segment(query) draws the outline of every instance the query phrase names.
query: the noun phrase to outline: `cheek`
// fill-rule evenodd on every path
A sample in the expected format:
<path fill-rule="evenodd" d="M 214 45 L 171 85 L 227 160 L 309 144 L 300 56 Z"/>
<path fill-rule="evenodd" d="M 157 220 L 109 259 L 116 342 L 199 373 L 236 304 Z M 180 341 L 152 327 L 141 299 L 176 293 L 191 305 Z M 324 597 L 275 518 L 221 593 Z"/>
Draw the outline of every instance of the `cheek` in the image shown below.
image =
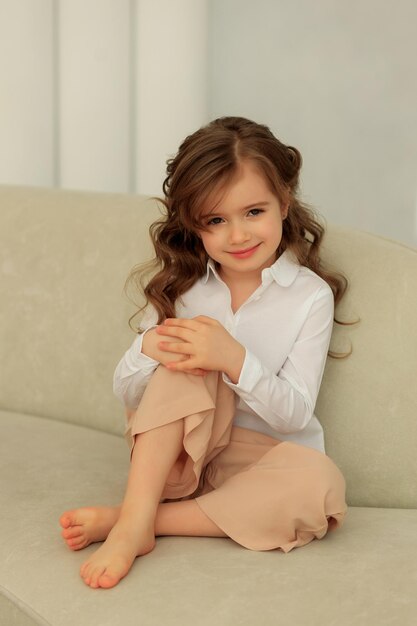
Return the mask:
<path fill-rule="evenodd" d="M 278 234 L 282 232 L 282 220 L 277 216 L 272 216 L 269 220 L 265 222 L 263 226 L 266 233 L 267 232 L 273 236 L 273 235 Z"/>
<path fill-rule="evenodd" d="M 266 233 L 268 234 L 269 238 L 274 240 L 275 241 L 279 244 L 282 238 L 282 221 L 279 219 L 274 219 L 268 224 L 265 230 Z"/>
<path fill-rule="evenodd" d="M 204 232 L 200 234 L 200 236 L 201 240 L 204 247 L 206 251 L 207 251 L 213 248 L 214 241 L 214 237 L 210 233 Z"/>

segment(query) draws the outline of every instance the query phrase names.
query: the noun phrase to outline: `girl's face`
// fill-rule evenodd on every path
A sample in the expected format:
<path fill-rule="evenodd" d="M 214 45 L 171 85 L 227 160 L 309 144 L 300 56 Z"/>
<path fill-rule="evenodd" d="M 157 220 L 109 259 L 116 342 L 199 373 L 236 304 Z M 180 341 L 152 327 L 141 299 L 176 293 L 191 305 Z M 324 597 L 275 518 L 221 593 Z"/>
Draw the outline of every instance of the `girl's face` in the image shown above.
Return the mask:
<path fill-rule="evenodd" d="M 252 278 L 260 281 L 262 270 L 275 263 L 277 250 L 282 238 L 282 220 L 286 217 L 287 207 L 281 207 L 279 200 L 273 193 L 262 172 L 250 160 L 242 163 L 238 173 L 228 185 L 215 208 L 205 207 L 201 216 L 201 222 L 208 228 L 199 232 L 202 242 L 207 253 L 212 259 L 220 264 L 220 275 L 226 279 Z"/>

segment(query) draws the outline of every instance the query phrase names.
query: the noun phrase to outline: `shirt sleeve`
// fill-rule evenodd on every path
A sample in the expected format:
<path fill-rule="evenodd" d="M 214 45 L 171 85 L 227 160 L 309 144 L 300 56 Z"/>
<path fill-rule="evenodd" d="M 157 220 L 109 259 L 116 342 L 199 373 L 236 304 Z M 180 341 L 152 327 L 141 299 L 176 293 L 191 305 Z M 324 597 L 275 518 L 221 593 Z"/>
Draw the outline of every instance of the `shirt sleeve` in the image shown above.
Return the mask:
<path fill-rule="evenodd" d="M 310 309 L 309 313 L 281 370 L 277 373 L 265 367 L 255 355 L 247 350 L 239 381 L 234 385 L 224 373 L 223 379 L 252 410 L 275 430 L 282 433 L 295 433 L 305 428 L 313 415 L 326 361 L 333 326 L 334 300 L 332 291 L 328 288 L 319 292 Z"/>
<path fill-rule="evenodd" d="M 153 308 L 148 307 L 141 322 L 141 327 L 145 330 L 137 336 L 132 345 L 125 353 L 116 368 L 113 379 L 113 391 L 117 398 L 128 408 L 135 409 L 138 405 L 146 387 L 159 362 L 142 353 L 142 347 L 143 339 L 147 331 L 156 327 L 157 315 Z"/>

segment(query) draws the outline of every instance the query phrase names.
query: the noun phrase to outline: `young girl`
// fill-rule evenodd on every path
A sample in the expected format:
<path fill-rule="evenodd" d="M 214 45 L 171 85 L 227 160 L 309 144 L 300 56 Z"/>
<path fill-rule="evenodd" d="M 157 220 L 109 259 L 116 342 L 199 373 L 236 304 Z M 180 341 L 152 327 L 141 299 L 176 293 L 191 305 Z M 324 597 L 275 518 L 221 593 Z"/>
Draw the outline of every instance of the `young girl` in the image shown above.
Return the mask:
<path fill-rule="evenodd" d="M 297 150 L 280 142 L 267 127 L 236 116 L 217 119 L 185 139 L 175 157 L 168 162 L 167 175 L 163 186 L 166 215 L 150 227 L 156 254 L 155 271 L 145 288 L 146 304 L 139 334 L 116 368 L 113 390 L 125 405 L 128 418 L 127 437 L 131 447 L 131 462 L 125 497 L 120 507 L 80 508 L 61 515 L 62 534 L 70 549 L 79 550 L 93 542 L 106 541 L 81 567 L 82 580 L 92 588 L 115 586 L 128 572 L 136 557 L 154 549 L 156 536 L 169 535 L 228 537 L 250 550 L 293 550 L 341 525 L 346 511 L 344 478 L 325 452 L 322 427 L 313 413 L 326 360 L 333 324 L 334 306 L 346 290 L 346 279 L 323 269 L 319 256 L 323 229 L 312 212 L 296 198 L 302 156 Z M 130 278 L 134 281 L 144 275 L 143 268 L 135 268 Z"/>

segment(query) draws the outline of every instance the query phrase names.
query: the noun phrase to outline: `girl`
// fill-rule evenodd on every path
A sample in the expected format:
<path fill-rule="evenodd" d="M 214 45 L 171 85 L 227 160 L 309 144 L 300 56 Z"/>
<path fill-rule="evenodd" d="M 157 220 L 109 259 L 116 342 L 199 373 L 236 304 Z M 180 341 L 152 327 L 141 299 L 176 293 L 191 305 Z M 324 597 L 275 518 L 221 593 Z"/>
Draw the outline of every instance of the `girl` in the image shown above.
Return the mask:
<path fill-rule="evenodd" d="M 115 586 L 128 572 L 136 557 L 152 551 L 156 535 L 227 536 L 250 550 L 293 550 L 341 525 L 346 511 L 344 478 L 325 452 L 322 427 L 313 413 L 325 364 L 332 329 L 334 308 L 346 289 L 346 279 L 323 269 L 319 256 L 323 230 L 312 212 L 296 198 L 302 156 L 297 150 L 278 141 L 267 127 L 237 116 L 217 119 L 184 140 L 175 158 L 168 161 L 167 176 L 163 185 L 165 216 L 150 227 L 156 256 L 152 269 L 156 269 L 144 289 L 146 300 L 140 333 L 117 367 L 114 379 L 114 392 L 125 403 L 128 421 L 126 434 L 131 447 L 131 462 L 125 497 L 120 507 L 83 508 L 66 512 L 60 518 L 64 540 L 73 551 L 102 540 L 106 542 L 81 566 L 83 582 L 93 588 Z M 134 268 L 130 280 L 144 279 L 143 268 Z"/>

